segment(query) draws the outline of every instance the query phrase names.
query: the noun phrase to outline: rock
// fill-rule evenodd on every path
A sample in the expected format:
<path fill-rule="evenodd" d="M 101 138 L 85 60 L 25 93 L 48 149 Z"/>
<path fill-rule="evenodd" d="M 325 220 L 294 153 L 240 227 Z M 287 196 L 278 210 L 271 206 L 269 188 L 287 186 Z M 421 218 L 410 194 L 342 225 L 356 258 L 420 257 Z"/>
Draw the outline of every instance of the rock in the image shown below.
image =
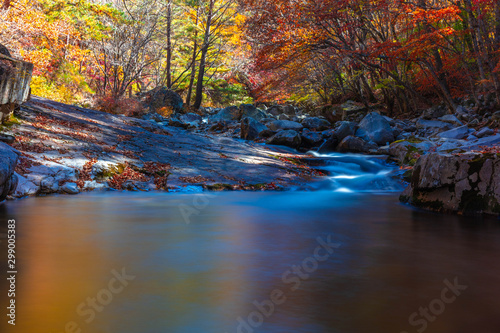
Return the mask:
<path fill-rule="evenodd" d="M 480 122 L 479 119 L 475 118 L 473 120 L 469 122 L 469 126 L 473 127 L 479 125 Z"/>
<path fill-rule="evenodd" d="M 418 119 L 416 123 L 417 132 L 419 136 L 424 137 L 430 137 L 442 132 L 452 129 L 454 127 L 452 124 L 436 120 L 430 120 Z"/>
<path fill-rule="evenodd" d="M 18 158 L 18 152 L 9 146 L 0 141 L 0 201 L 2 201 L 12 192 L 12 188 L 17 181 L 17 178 L 14 173 L 14 170 L 17 164 Z"/>
<path fill-rule="evenodd" d="M 376 149 L 379 147 L 373 143 L 369 143 L 362 139 L 358 137 L 354 136 L 348 136 L 342 140 L 339 144 L 337 148 L 338 152 L 343 152 L 364 153 L 368 152 L 372 149 Z"/>
<path fill-rule="evenodd" d="M 441 145 L 436 148 L 437 151 L 442 152 L 450 152 L 457 149 L 461 148 L 462 146 L 461 142 L 458 140 L 445 140 Z"/>
<path fill-rule="evenodd" d="M 267 113 L 255 107 L 254 105 L 250 104 L 241 104 L 239 108 L 240 110 L 240 119 L 247 118 L 245 117 L 250 117 L 258 121 L 260 121 L 266 118 L 267 117 Z"/>
<path fill-rule="evenodd" d="M 188 128 L 189 125 L 183 122 L 175 116 L 169 119 L 169 126 L 183 128 L 185 129 Z"/>
<path fill-rule="evenodd" d="M 49 176 L 42 179 L 40 183 L 40 189 L 41 193 L 47 194 L 56 193 L 60 190 L 59 183 L 54 177 Z"/>
<path fill-rule="evenodd" d="M 284 130 L 290 130 L 299 131 L 303 129 L 303 126 L 299 123 L 291 121 L 285 120 L 277 120 L 267 124 L 268 128 L 275 131 Z"/>
<path fill-rule="evenodd" d="M 464 107 L 465 106 L 459 105 L 456 109 L 456 113 L 461 115 L 465 115 L 469 114 L 469 110 Z"/>
<path fill-rule="evenodd" d="M 486 136 L 490 136 L 496 133 L 495 132 L 495 131 L 489 128 L 489 127 L 485 127 L 481 129 L 474 135 L 478 138 L 482 138 Z"/>
<path fill-rule="evenodd" d="M 241 117 L 241 113 L 239 108 L 235 106 L 230 106 L 221 110 L 217 113 L 209 118 L 210 122 L 217 122 L 222 120 L 229 121 L 234 120 L 239 121 Z"/>
<path fill-rule="evenodd" d="M 318 118 L 319 117 L 307 117 L 309 118 L 305 118 L 302 122 L 303 127 L 304 127 L 311 130 L 318 131 L 322 131 L 327 129 L 331 127 L 331 124 L 327 120 Z"/>
<path fill-rule="evenodd" d="M 437 153 L 431 153 L 420 158 L 415 165 L 410 185 L 401 197 L 402 201 L 409 202 L 418 207 L 439 212 L 457 212 L 465 214 L 478 214 L 483 213 L 500 215 L 500 157 L 494 154 L 465 153 L 456 155 Z"/>
<path fill-rule="evenodd" d="M 372 141 L 379 145 L 384 145 L 394 141 L 394 135 L 391 127 L 388 121 L 382 116 L 376 112 L 372 112 L 363 118 L 355 135 L 367 141 Z"/>
<path fill-rule="evenodd" d="M 341 141 L 346 137 L 351 135 L 355 135 L 356 131 L 358 127 L 356 123 L 354 122 L 345 121 L 341 121 L 339 126 L 335 132 L 335 134 L 338 140 Z"/>
<path fill-rule="evenodd" d="M 449 115 L 445 115 L 439 118 L 440 121 L 446 122 L 452 124 L 456 126 L 462 126 L 463 124 L 455 115 L 447 114 Z"/>
<path fill-rule="evenodd" d="M 61 187 L 61 191 L 64 193 L 71 194 L 76 194 L 80 193 L 80 191 L 77 184 L 75 183 L 66 183 Z"/>
<path fill-rule="evenodd" d="M 307 129 L 304 129 L 301 135 L 302 142 L 302 146 L 309 148 L 316 147 L 320 146 L 323 142 L 324 140 L 321 134 L 316 132 L 311 131 Z"/>
<path fill-rule="evenodd" d="M 301 138 L 299 133 L 293 130 L 282 130 L 270 138 L 266 141 L 267 144 L 280 145 L 289 146 L 287 147 L 297 148 L 301 143 Z"/>
<path fill-rule="evenodd" d="M 296 111 L 295 107 L 291 105 L 273 105 L 266 111 L 270 114 L 274 116 L 279 116 L 277 115 L 284 114 L 290 116 L 295 116 L 297 112 Z"/>
<path fill-rule="evenodd" d="M 442 138 L 455 139 L 462 139 L 466 138 L 469 134 L 469 130 L 467 126 L 463 125 L 465 126 L 458 127 L 438 134 L 438 137 Z"/>
<path fill-rule="evenodd" d="M 367 108 L 363 105 L 361 105 L 350 100 L 348 100 L 340 106 L 342 114 L 342 120 L 345 121 L 358 121 L 363 117 L 364 117 L 367 111 Z"/>
<path fill-rule="evenodd" d="M 184 114 L 179 117 L 180 122 L 189 127 L 199 127 L 202 122 L 203 118 L 199 115 L 194 113 L 186 113 L 188 114 Z"/>
<path fill-rule="evenodd" d="M 13 193 L 12 196 L 16 198 L 19 198 L 27 196 L 36 195 L 39 190 L 39 187 L 24 177 L 18 174 L 16 174 L 18 179 L 18 183 L 16 188 Z"/>
<path fill-rule="evenodd" d="M 424 111 L 422 116 L 424 117 L 422 118 L 429 120 L 437 118 L 444 116 L 447 112 L 445 108 L 441 106 L 434 106 Z"/>
<path fill-rule="evenodd" d="M 143 93 L 137 95 L 137 97 L 142 104 L 143 104 L 145 108 L 149 109 L 149 112 L 154 112 L 159 113 L 160 109 L 165 108 L 170 109 L 174 113 L 178 113 L 182 110 L 183 106 L 183 101 L 179 94 L 175 92 L 164 87 L 157 87 L 147 92 Z"/>
<path fill-rule="evenodd" d="M 281 114 L 277 116 L 277 119 L 280 120 L 284 120 L 291 121 L 291 117 L 285 114 Z"/>
<path fill-rule="evenodd" d="M 0 142 L 4 142 L 8 144 L 11 144 L 15 142 L 15 137 L 11 135 L 1 134 L 0 135 Z"/>
<path fill-rule="evenodd" d="M 334 135 L 331 135 L 329 139 L 328 137 L 318 149 L 318 152 L 321 153 L 328 153 L 336 151 L 337 145 L 338 147 L 339 142 L 338 138 Z"/>
<path fill-rule="evenodd" d="M 269 129 L 266 129 L 261 132 L 260 132 L 259 136 L 262 138 L 268 138 L 276 134 L 277 132 L 278 131 L 274 131 Z"/>
<path fill-rule="evenodd" d="M 268 129 L 267 126 L 264 125 L 254 119 L 250 117 L 245 117 L 241 122 L 241 138 L 247 140 L 254 140 L 258 138 L 262 132 Z"/>

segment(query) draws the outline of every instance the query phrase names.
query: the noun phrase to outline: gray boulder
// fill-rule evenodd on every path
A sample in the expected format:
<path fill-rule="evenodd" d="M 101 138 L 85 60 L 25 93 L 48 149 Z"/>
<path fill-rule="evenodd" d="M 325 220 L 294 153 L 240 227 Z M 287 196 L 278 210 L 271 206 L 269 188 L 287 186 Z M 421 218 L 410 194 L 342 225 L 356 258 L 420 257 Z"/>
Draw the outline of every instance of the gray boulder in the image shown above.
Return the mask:
<path fill-rule="evenodd" d="M 375 150 L 378 148 L 376 144 L 367 142 L 359 137 L 353 136 L 347 136 L 338 144 L 337 149 L 339 152 L 343 152 L 364 153 L 368 152 L 371 150 Z"/>
<path fill-rule="evenodd" d="M 440 121 L 446 122 L 452 124 L 456 126 L 462 126 L 463 124 L 455 115 L 447 114 L 449 115 L 445 115 L 439 118 Z"/>
<path fill-rule="evenodd" d="M 200 115 L 193 113 L 186 113 L 188 114 L 184 114 L 179 117 L 180 122 L 181 122 L 189 127 L 197 127 L 201 124 L 202 120 L 202 118 Z"/>
<path fill-rule="evenodd" d="M 348 136 L 355 135 L 356 131 L 358 127 L 357 123 L 348 121 L 341 121 L 339 126 L 335 132 L 335 134 L 338 140 L 341 141 L 346 137 Z"/>
<path fill-rule="evenodd" d="M 467 126 L 463 125 L 465 126 L 458 127 L 438 134 L 438 137 L 442 138 L 453 139 L 462 139 L 466 138 L 469 134 L 469 130 Z"/>
<path fill-rule="evenodd" d="M 250 117 L 245 117 L 241 122 L 241 130 L 240 134 L 242 139 L 249 140 L 253 140 L 257 139 L 262 132 L 268 129 L 267 126 L 264 125 L 254 119 Z"/>
<path fill-rule="evenodd" d="M 394 141 L 394 135 L 391 127 L 389 122 L 382 116 L 376 112 L 372 112 L 363 118 L 355 135 L 367 141 L 372 141 L 379 145 L 384 145 Z"/>
<path fill-rule="evenodd" d="M 327 120 L 318 118 L 319 117 L 307 117 L 309 118 L 305 118 L 302 122 L 303 127 L 316 131 L 322 131 L 327 129 L 331 127 L 331 124 Z"/>
<path fill-rule="evenodd" d="M 295 116 L 297 112 L 295 107 L 291 105 L 274 105 L 269 108 L 268 108 L 267 112 L 274 116 L 279 116 L 277 115 L 284 114 L 290 116 Z"/>
<path fill-rule="evenodd" d="M 291 121 L 285 120 L 277 120 L 267 124 L 268 128 L 275 131 L 284 130 L 290 130 L 299 131 L 303 129 L 303 125 L 299 123 Z"/>
<path fill-rule="evenodd" d="M 316 147 L 320 146 L 323 142 L 324 140 L 321 134 L 316 132 L 311 131 L 307 129 L 304 129 L 301 135 L 302 142 L 302 146 L 309 148 Z"/>
<path fill-rule="evenodd" d="M 80 191 L 77 184 L 75 183 L 66 183 L 61 187 L 61 191 L 64 193 L 71 194 L 76 194 L 80 193 Z"/>
<path fill-rule="evenodd" d="M 183 107 L 183 101 L 180 95 L 174 91 L 170 90 L 165 87 L 158 87 L 150 91 L 136 95 L 145 108 L 149 109 L 150 112 L 157 112 L 163 108 L 171 108 L 174 113 L 177 113 L 181 111 Z"/>
<path fill-rule="evenodd" d="M 267 113 L 255 107 L 254 105 L 250 104 L 243 104 L 239 106 L 240 112 L 240 119 L 247 118 L 245 117 L 250 117 L 258 121 L 260 121 L 266 118 L 267 117 Z"/>
<path fill-rule="evenodd" d="M 295 148 L 299 147 L 301 143 L 301 138 L 300 134 L 296 131 L 292 130 L 282 130 L 270 138 L 266 141 L 267 144 L 278 145 L 282 145 L 290 147 Z"/>
<path fill-rule="evenodd" d="M 241 117 L 241 113 L 239 108 L 236 106 L 230 106 L 221 110 L 217 113 L 216 114 L 209 117 L 210 122 L 217 122 L 222 120 L 227 121 L 229 121 L 234 120 L 239 121 Z"/>
<path fill-rule="evenodd" d="M 474 135 L 478 138 L 482 138 L 484 137 L 493 135 L 495 133 L 494 130 L 493 130 L 488 127 L 485 127 L 481 129 Z"/>

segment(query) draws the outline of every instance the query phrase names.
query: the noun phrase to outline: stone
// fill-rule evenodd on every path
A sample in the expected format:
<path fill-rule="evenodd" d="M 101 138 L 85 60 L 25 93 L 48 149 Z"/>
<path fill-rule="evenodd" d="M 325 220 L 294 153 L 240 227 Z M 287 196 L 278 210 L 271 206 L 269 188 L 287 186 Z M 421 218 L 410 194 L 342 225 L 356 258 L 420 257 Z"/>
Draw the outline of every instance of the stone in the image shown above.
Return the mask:
<path fill-rule="evenodd" d="M 497 112 L 493 113 L 492 118 L 491 116 L 492 120 L 496 121 L 500 121 L 500 111 L 495 111 Z"/>
<path fill-rule="evenodd" d="M 203 119 L 200 115 L 193 113 L 186 113 L 188 114 L 184 114 L 179 117 L 179 121 L 185 125 L 186 125 L 189 127 L 199 127 Z"/>
<path fill-rule="evenodd" d="M 455 154 L 431 153 L 421 157 L 417 162 L 414 168 L 410 186 L 405 191 L 401 197 L 401 201 L 406 201 L 420 208 L 441 212 L 456 212 L 464 214 L 485 214 L 500 215 L 500 193 L 499 189 L 500 181 L 500 157 L 495 154 L 487 154 L 473 153 Z"/>
<path fill-rule="evenodd" d="M 379 114 L 375 112 L 371 112 L 371 113 L 364 117 L 362 121 L 360 122 L 358 130 L 356 132 L 356 136 L 360 137 L 366 141 L 372 141 L 379 145 L 386 145 L 386 144 L 394 141 L 394 135 L 391 127 L 388 121 L 384 117 Z"/>
<path fill-rule="evenodd" d="M 451 129 L 453 126 L 449 123 L 441 121 L 435 120 L 429 120 L 419 119 L 416 124 L 416 128 L 418 129 L 422 129 L 426 130 L 428 129 L 441 131 L 445 131 Z"/>
<path fill-rule="evenodd" d="M 262 132 L 268 129 L 267 126 L 264 125 L 257 121 L 253 118 L 249 117 L 245 117 L 241 122 L 241 138 L 247 140 L 254 140 L 258 138 Z"/>
<path fill-rule="evenodd" d="M 36 195 L 39 190 L 39 187 L 24 177 L 18 174 L 16 174 L 17 178 L 18 178 L 18 182 L 17 186 L 12 195 L 13 197 L 18 198 L 24 197 L 27 196 Z"/>
<path fill-rule="evenodd" d="M 304 127 L 311 130 L 318 131 L 322 131 L 327 129 L 331 127 L 331 124 L 327 120 L 318 118 L 319 117 L 307 117 L 309 118 L 305 118 L 302 122 L 303 127 Z"/>
<path fill-rule="evenodd" d="M 455 139 L 462 139 L 466 138 L 469 134 L 469 130 L 467 126 L 465 125 L 444 132 L 438 133 L 438 137 L 442 138 Z"/>
<path fill-rule="evenodd" d="M 445 115 L 439 118 L 437 118 L 441 121 L 446 122 L 452 124 L 456 126 L 462 126 L 463 124 L 455 115 L 447 114 L 449 115 Z"/>
<path fill-rule="evenodd" d="M 282 130 L 270 138 L 266 141 L 267 144 L 278 145 L 282 145 L 294 148 L 297 148 L 301 143 L 301 138 L 300 134 L 296 131 L 292 130 Z"/>
<path fill-rule="evenodd" d="M 297 112 L 296 111 L 295 107 L 291 105 L 274 105 L 267 109 L 268 113 L 274 116 L 279 116 L 277 115 L 284 114 L 290 116 L 295 116 Z"/>
<path fill-rule="evenodd" d="M 484 127 L 475 133 L 475 136 L 478 138 L 482 138 L 486 136 L 490 136 L 494 134 L 496 132 L 488 127 Z"/>
<path fill-rule="evenodd" d="M 216 114 L 209 117 L 210 122 L 217 122 L 222 120 L 227 121 L 229 121 L 234 120 L 239 121 L 241 117 L 241 113 L 239 108 L 236 106 L 230 106 L 221 110 L 217 113 Z"/>
<path fill-rule="evenodd" d="M 303 129 L 303 126 L 299 123 L 291 121 L 285 120 L 277 120 L 267 124 L 268 128 L 275 131 L 284 130 L 290 130 L 299 131 Z"/>
<path fill-rule="evenodd" d="M 1 134 L 0 135 L 0 142 L 5 142 L 3 143 L 11 144 L 15 142 L 15 137 L 11 135 Z"/>
<path fill-rule="evenodd" d="M 365 153 L 371 150 L 375 150 L 379 147 L 373 143 L 369 143 L 362 139 L 356 136 L 348 136 L 342 140 L 336 149 L 340 152 L 364 153 Z"/>
<path fill-rule="evenodd" d="M 17 182 L 17 178 L 14 173 L 14 170 L 17 164 L 18 158 L 18 152 L 9 146 L 2 142 L 0 142 L 0 201 L 3 201 L 12 191 L 13 183 Z"/>
<path fill-rule="evenodd" d="M 183 101 L 180 95 L 174 91 L 170 90 L 165 87 L 157 87 L 147 92 L 143 93 L 137 95 L 137 97 L 142 104 L 146 108 L 151 112 L 161 113 L 159 111 L 164 108 L 170 109 L 172 113 L 178 113 L 182 110 L 183 106 Z"/>
<path fill-rule="evenodd" d="M 346 137 L 351 135 L 355 135 L 358 126 L 355 122 L 345 121 L 341 121 L 339 126 L 335 132 L 335 134 L 338 140 L 341 141 Z"/>
<path fill-rule="evenodd" d="M 302 146 L 309 148 L 316 147 L 320 146 L 323 142 L 324 140 L 321 134 L 316 132 L 311 131 L 307 129 L 304 129 L 301 135 L 302 142 Z"/>
<path fill-rule="evenodd" d="M 76 194 L 80 193 L 80 191 L 77 184 L 75 183 L 66 183 L 61 187 L 61 191 L 64 193 L 71 194 Z"/>
<path fill-rule="evenodd" d="M 266 118 L 267 117 L 267 113 L 255 107 L 254 105 L 250 104 L 241 104 L 239 108 L 240 110 L 240 119 L 247 118 L 245 117 L 250 117 L 258 121 L 260 121 Z"/>

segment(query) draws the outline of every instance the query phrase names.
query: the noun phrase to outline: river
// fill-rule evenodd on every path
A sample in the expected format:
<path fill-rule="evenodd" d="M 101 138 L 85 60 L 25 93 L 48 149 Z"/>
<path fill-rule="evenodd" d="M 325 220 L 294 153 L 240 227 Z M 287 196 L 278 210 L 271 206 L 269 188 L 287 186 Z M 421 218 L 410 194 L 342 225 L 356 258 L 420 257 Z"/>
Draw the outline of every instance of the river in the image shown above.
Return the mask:
<path fill-rule="evenodd" d="M 376 160 L 343 155 L 332 155 L 326 168 L 332 176 L 320 184 L 284 192 L 246 192 L 190 193 L 127 193 L 113 192 L 91 193 L 74 196 L 49 196 L 15 201 L 0 205 L 0 216 L 3 254 L 7 219 L 16 219 L 17 235 L 16 327 L 9 326 L 4 313 L 0 325 L 3 332 L 59 333 L 63 332 L 116 333 L 269 332 L 310 333 L 435 332 L 439 333 L 500 332 L 500 280 L 500 228 L 497 220 L 441 215 L 419 211 L 398 203 L 398 184 L 388 175 L 392 169 Z M 4 280 L 0 284 L 2 296 L 6 294 L 9 285 Z M 6 260 L 2 260 L 1 269 L 6 272 Z"/>

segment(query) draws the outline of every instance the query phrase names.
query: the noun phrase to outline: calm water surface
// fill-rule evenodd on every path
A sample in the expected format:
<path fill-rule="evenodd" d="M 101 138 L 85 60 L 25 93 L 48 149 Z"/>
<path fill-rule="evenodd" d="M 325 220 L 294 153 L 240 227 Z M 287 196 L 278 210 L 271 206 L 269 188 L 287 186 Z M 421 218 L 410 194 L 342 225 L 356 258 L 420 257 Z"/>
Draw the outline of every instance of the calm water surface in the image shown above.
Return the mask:
<path fill-rule="evenodd" d="M 500 230 L 498 221 L 439 215 L 417 211 L 399 204 L 395 193 L 346 193 L 344 184 L 333 191 L 264 193 L 230 192 L 213 194 L 147 193 L 104 193 L 38 198 L 10 202 L 0 206 L 0 222 L 4 236 L 8 217 L 17 220 L 18 277 L 16 288 L 17 312 L 16 327 L 9 326 L 2 312 L 1 332 L 44 333 L 77 332 L 100 333 L 283 332 L 312 333 L 383 332 L 500 333 Z M 2 298 L 8 288 L 4 279 L 0 284 Z M 448 287 L 454 283 L 459 285 L 455 295 Z M 2 253 L 5 253 L 5 238 L 2 238 Z M 2 258 L 1 271 L 7 271 Z M 115 276 L 125 274 L 120 282 Z"/>

